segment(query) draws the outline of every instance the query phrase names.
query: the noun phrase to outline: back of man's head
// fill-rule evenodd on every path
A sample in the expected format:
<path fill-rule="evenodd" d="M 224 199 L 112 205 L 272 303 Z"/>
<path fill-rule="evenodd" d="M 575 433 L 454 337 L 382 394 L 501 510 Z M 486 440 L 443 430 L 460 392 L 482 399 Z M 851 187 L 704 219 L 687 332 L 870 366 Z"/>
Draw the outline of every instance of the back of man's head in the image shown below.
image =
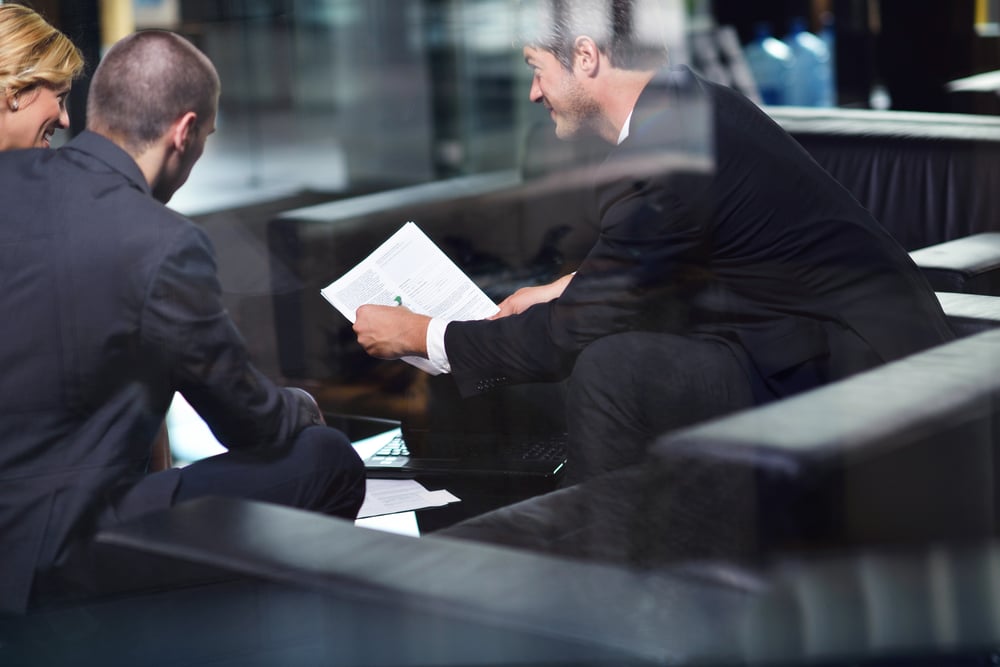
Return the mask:
<path fill-rule="evenodd" d="M 664 4 L 671 0 L 522 0 L 520 39 L 524 45 L 550 51 L 567 70 L 572 70 L 574 44 L 577 37 L 586 36 L 592 38 L 614 67 L 632 70 L 653 70 L 666 65 L 668 61 Z"/>
<path fill-rule="evenodd" d="M 220 87 L 218 74 L 209 59 L 188 41 L 174 33 L 163 31 L 143 31 L 129 35 L 118 42 L 107 52 L 94 74 L 90 88 L 87 107 L 88 129 L 113 139 L 135 156 L 163 136 L 175 120 L 188 112 L 194 112 L 201 123 L 214 115 L 217 106 Z"/>

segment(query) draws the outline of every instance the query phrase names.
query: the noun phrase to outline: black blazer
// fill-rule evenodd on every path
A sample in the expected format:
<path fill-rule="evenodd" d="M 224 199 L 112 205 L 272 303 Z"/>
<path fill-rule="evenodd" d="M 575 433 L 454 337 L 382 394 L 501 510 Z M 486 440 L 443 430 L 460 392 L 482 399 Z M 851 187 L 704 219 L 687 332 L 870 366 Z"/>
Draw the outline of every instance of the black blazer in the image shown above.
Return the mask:
<path fill-rule="evenodd" d="M 661 73 L 642 93 L 632 116 L 629 137 L 604 161 L 596 188 L 601 223 L 599 238 L 561 298 L 499 321 L 455 322 L 446 327 L 445 344 L 453 374 L 463 395 L 472 395 L 503 384 L 562 378 L 568 373 L 578 352 L 595 339 L 617 332 L 640 329 L 716 338 L 742 350 L 756 395 L 761 400 L 783 396 L 952 338 L 936 296 L 902 247 L 776 123 L 738 92 L 704 81 L 683 67 Z M 804 375 L 795 371 L 805 364 L 815 371 Z"/>
<path fill-rule="evenodd" d="M 118 147 L 96 134 L 84 133 L 61 149 L 0 153 L 0 311 L 6 321 L 0 329 L 0 537 L 0 611 L 23 611 L 35 571 L 57 562 L 71 541 L 89 536 L 114 500 L 147 472 L 152 443 L 175 391 L 180 391 L 206 421 L 223 444 L 231 448 L 277 446 L 316 420 L 307 399 L 273 384 L 251 365 L 244 344 L 223 306 L 212 248 L 205 234 L 192 223 L 155 201 L 135 161 Z M 143 510 L 168 506 L 179 478 L 174 473 L 156 475 L 160 487 Z"/>

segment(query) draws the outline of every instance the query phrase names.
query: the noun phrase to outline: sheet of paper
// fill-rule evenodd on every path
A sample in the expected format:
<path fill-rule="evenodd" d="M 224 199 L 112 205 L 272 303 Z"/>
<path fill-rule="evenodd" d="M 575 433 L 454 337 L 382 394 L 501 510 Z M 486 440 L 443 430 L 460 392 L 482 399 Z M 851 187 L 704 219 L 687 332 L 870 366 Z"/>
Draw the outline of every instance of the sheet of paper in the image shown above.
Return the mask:
<path fill-rule="evenodd" d="M 357 266 L 321 290 L 321 294 L 351 322 L 355 321 L 357 308 L 364 304 L 387 305 L 403 305 L 415 312 L 450 321 L 483 319 L 497 312 L 499 307 L 435 244 L 414 222 L 408 222 Z M 407 357 L 406 361 L 430 373 L 431 368 L 424 359 Z"/>
<path fill-rule="evenodd" d="M 454 502 L 460 502 L 458 498 L 446 490 L 430 491 L 414 480 L 368 479 L 365 499 L 357 518 L 363 518 L 430 507 L 441 506 Z"/>
<path fill-rule="evenodd" d="M 381 528 L 386 520 L 371 522 L 372 517 L 443 505 L 453 502 L 460 502 L 459 498 L 446 491 L 430 491 L 418 483 L 411 480 L 368 479 L 366 497 L 358 516 L 362 521 L 358 525 Z M 365 459 L 377 452 L 380 448 L 401 434 L 401 429 L 396 428 L 352 443 L 361 458 Z M 407 532 L 403 530 L 393 532 Z"/>
<path fill-rule="evenodd" d="M 380 515 L 355 520 L 355 526 L 414 537 L 420 537 L 420 530 L 415 510 L 385 515 Z"/>

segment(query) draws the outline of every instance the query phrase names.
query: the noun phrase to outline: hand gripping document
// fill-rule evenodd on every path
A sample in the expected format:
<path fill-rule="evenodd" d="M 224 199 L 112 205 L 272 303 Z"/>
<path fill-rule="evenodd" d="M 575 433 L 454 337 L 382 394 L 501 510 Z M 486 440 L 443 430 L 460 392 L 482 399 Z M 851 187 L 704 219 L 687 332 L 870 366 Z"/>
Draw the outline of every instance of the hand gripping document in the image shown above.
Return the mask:
<path fill-rule="evenodd" d="M 484 319 L 498 312 L 498 306 L 413 222 L 407 223 L 354 268 L 321 290 L 321 294 L 351 322 L 355 322 L 357 308 L 364 304 L 385 305 L 404 305 L 414 312 L 450 321 Z M 426 360 L 418 357 L 403 357 L 405 361 L 427 372 L 434 372 Z"/>

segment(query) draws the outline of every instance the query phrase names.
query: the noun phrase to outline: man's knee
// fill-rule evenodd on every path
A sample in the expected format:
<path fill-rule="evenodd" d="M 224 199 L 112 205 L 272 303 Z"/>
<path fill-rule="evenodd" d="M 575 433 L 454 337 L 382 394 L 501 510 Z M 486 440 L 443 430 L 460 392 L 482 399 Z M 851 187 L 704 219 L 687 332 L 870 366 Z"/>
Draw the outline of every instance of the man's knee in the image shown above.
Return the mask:
<path fill-rule="evenodd" d="M 629 348 L 633 346 L 631 334 L 618 334 L 600 338 L 587 345 L 579 354 L 575 363 L 572 375 L 575 377 L 586 376 L 596 373 L 603 375 L 616 374 L 622 372 L 622 362 L 630 356 L 628 352 Z"/>
<path fill-rule="evenodd" d="M 630 366 L 630 355 L 628 349 L 627 333 L 599 338 L 587 346 L 577 357 L 568 385 L 571 394 L 577 394 L 570 400 L 579 399 L 581 390 L 595 400 L 600 400 L 600 396 L 617 397 L 622 386 L 628 387 L 631 383 L 632 372 Z"/>
<path fill-rule="evenodd" d="M 584 407 L 616 405 L 621 410 L 631 413 L 641 402 L 641 393 L 651 374 L 659 376 L 671 374 L 658 357 L 657 342 L 653 336 L 644 332 L 626 332 L 597 339 L 586 347 L 577 358 L 568 384 L 569 390 L 568 402 L 578 408 Z"/>
<path fill-rule="evenodd" d="M 598 339 L 580 354 L 570 380 L 567 401 L 567 419 L 575 451 L 566 470 L 577 479 L 642 460 L 648 445 L 660 434 L 752 404 L 752 394 L 742 366 L 728 346 L 716 342 L 652 332 L 630 332 Z"/>
<path fill-rule="evenodd" d="M 298 435 L 293 444 L 298 465 L 309 471 L 317 482 L 308 508 L 329 514 L 354 519 L 365 497 L 365 468 L 363 462 L 345 434 L 335 429 L 323 426 L 314 426 L 305 429 Z"/>
<path fill-rule="evenodd" d="M 598 339 L 581 351 L 570 380 L 577 388 L 586 387 L 588 391 L 615 397 L 631 395 L 638 399 L 654 398 L 657 404 L 685 403 L 694 395 L 726 404 L 731 402 L 744 403 L 748 395 L 748 381 L 737 358 L 728 346 L 715 342 L 655 332 L 627 332 Z"/>
<path fill-rule="evenodd" d="M 294 442 L 293 446 L 301 460 L 318 469 L 329 468 L 343 469 L 347 475 L 364 476 L 364 465 L 348 438 L 344 433 L 336 429 L 324 426 L 310 426 L 299 433 Z"/>

